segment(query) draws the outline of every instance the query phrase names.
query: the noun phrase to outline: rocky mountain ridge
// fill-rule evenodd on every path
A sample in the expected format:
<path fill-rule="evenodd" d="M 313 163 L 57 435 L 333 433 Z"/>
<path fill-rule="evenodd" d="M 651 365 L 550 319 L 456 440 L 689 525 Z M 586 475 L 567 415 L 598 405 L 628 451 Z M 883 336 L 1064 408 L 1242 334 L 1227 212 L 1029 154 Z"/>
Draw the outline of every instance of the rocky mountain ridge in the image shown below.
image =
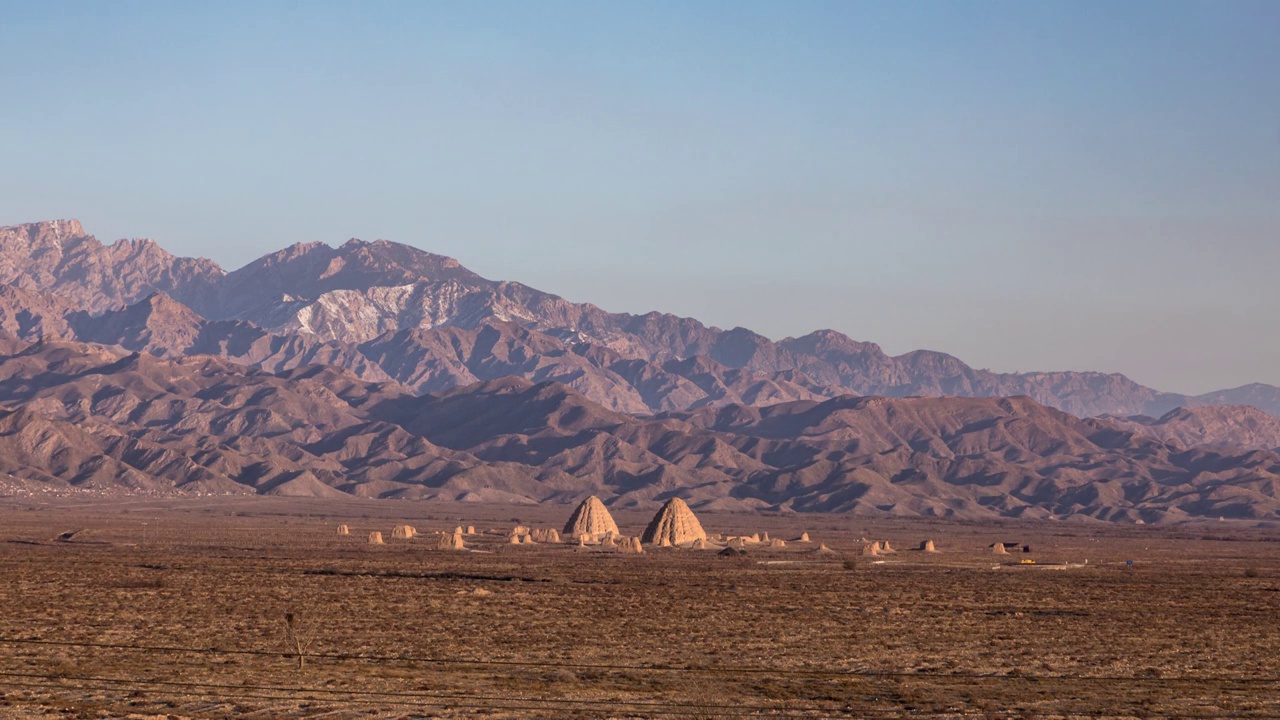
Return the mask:
<path fill-rule="evenodd" d="M 336 364 L 369 379 L 392 378 L 422 393 L 515 374 L 535 381 L 554 380 L 567 383 L 608 407 L 631 413 L 653 413 L 730 403 L 760 404 L 835 397 L 841 395 L 1002 397 L 1020 394 L 1079 416 L 1160 416 L 1177 407 L 1246 404 L 1280 415 L 1280 389 L 1261 384 L 1194 397 L 1156 391 L 1117 374 L 1089 372 L 996 373 L 973 368 L 947 354 L 920 350 L 893 358 L 873 343 L 859 342 L 829 329 L 775 342 L 744 328 L 724 330 L 672 315 L 610 313 L 514 283 L 486 280 L 449 258 L 386 241 L 350 241 L 336 248 L 318 243 L 294 245 L 228 273 L 209 260 L 173 257 L 151 241 L 123 241 L 103 246 L 73 220 L 0 228 L 0 282 L 29 292 L 55 294 L 58 301 L 90 318 L 131 306 L 162 292 L 207 322 L 200 343 L 170 339 L 163 344 L 175 353 L 210 352 L 276 370 L 315 361 Z M 134 347 L 148 345 L 93 328 L 84 317 L 68 333 L 37 299 L 1 299 L 16 304 L 8 324 L 29 340 L 44 327 L 39 321 L 17 319 L 21 302 L 34 302 L 34 316 L 47 317 L 53 336 Z M 192 331 L 157 327 L 168 322 L 157 317 L 148 337 L 179 337 Z M 233 340 L 253 335 L 268 349 L 242 350 L 254 342 Z M 173 321 L 180 326 L 200 324 L 190 318 Z"/>
<path fill-rule="evenodd" d="M 17 485 L 137 492 L 383 497 L 507 503 L 572 502 L 597 494 L 613 507 L 654 507 L 676 496 L 701 509 L 822 511 L 964 519 L 1089 517 L 1104 520 L 1146 522 L 1225 517 L 1269 521 L 1280 519 L 1280 454 L 1164 444 L 1102 420 L 1082 420 L 1023 398 L 888 398 L 851 396 L 759 406 L 733 404 L 643 418 L 609 410 L 565 385 L 510 377 L 419 397 L 395 383 L 369 383 L 338 367 L 312 366 L 272 373 L 209 356 L 167 358 L 110 347 L 45 340 L 32 344 L 10 339 L 0 359 L 0 466 L 8 488 Z"/>
<path fill-rule="evenodd" d="M 1111 424 L 1141 434 L 1189 447 L 1195 446 L 1238 447 L 1271 450 L 1280 450 L 1280 419 L 1251 406 L 1201 406 L 1188 408 L 1178 408 L 1158 418 L 1135 416 L 1127 418 L 1103 417 Z"/>

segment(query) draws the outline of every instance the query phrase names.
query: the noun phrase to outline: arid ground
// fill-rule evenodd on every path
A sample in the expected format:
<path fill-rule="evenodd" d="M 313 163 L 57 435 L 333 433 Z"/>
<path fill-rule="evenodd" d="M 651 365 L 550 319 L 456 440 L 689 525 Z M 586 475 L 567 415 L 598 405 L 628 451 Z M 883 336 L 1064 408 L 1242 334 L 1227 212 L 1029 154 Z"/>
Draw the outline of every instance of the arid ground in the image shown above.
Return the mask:
<path fill-rule="evenodd" d="M 1280 531 L 1229 522 L 1171 527 L 1055 522 L 966 525 L 819 515 L 700 514 L 708 533 L 767 533 L 788 541 L 786 548 L 751 548 L 744 557 L 720 557 L 715 550 L 650 549 L 641 557 L 570 545 L 510 545 L 506 535 L 514 524 L 561 528 L 572 508 L 287 499 L 41 501 L 0 499 L 0 716 L 99 718 L 697 717 L 1280 717 Z M 433 531 L 475 525 L 468 552 L 437 550 Z M 863 540 L 888 540 L 897 552 L 879 557 L 860 556 Z M 624 534 L 639 534 L 649 516 L 615 512 Z M 987 547 L 996 540 L 1030 545 L 1033 552 L 994 556 Z M 410 541 L 390 537 L 399 522 L 423 533 Z M 910 550 L 927 538 L 937 542 L 937 555 Z M 367 544 L 372 530 L 382 531 L 386 545 Z M 807 530 L 814 543 L 790 542 Z M 815 554 L 819 542 L 837 553 Z"/>

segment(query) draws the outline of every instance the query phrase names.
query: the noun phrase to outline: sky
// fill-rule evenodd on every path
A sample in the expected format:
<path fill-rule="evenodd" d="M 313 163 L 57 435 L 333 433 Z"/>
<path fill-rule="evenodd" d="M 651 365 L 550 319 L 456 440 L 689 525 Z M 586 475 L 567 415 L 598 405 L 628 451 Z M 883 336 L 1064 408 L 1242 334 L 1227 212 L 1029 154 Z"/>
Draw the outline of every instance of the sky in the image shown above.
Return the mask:
<path fill-rule="evenodd" d="M 747 327 L 776 339 L 830 327 L 898 353 L 928 347 L 998 371 L 1093 370 L 1120 372 L 1162 390 L 1194 393 L 1280 378 L 1280 118 L 1280 4 L 1269 0 L 838 2 L 719 0 L 600 2 L 14 2 L 0 1 L 0 225 L 74 217 L 101 240 L 150 236 L 176 254 L 211 257 L 229 269 L 294 242 L 390 239 L 451 256 L 486 277 L 514 280 L 611 310 L 687 314 L 721 327 Z"/>

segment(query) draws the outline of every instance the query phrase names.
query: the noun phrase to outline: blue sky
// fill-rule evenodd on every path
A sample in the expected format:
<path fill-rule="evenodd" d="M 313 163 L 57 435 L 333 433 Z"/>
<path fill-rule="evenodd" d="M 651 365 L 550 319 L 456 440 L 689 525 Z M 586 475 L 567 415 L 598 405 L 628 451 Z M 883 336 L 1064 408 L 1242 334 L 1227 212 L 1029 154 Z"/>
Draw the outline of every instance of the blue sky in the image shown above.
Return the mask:
<path fill-rule="evenodd" d="M 75 216 L 102 239 L 151 236 L 176 253 L 209 256 L 230 268 L 294 241 L 388 238 L 456 257 L 487 277 L 512 279 L 612 310 L 676 312 L 726 327 L 743 325 L 777 338 L 829 326 L 897 353 L 927 346 L 997 370 L 1094 369 L 1121 372 L 1161 388 L 1192 393 L 1256 381 L 1280 383 L 1280 342 L 1271 331 L 1280 308 L 1280 84 L 1280 4 L 1269 2 L 725 2 L 713 2 L 27 3 L 0 3 L 0 224 Z"/>

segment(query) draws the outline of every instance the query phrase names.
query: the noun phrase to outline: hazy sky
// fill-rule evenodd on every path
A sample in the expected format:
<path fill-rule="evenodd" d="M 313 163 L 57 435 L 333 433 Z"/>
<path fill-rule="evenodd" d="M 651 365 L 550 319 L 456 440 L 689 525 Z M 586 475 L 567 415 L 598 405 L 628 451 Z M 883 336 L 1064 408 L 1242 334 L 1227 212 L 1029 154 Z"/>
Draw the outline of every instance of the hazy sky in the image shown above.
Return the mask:
<path fill-rule="evenodd" d="M 1198 392 L 1256 381 L 1280 383 L 1280 3 L 1231 1 L 983 2 L 514 2 L 217 3 L 0 1 L 0 224 L 75 216 L 102 239 L 151 236 L 176 253 L 209 256 L 229 268 L 296 241 L 388 238 L 453 256 L 487 277 L 515 280 L 614 311 L 673 311 L 725 327 L 742 325 L 776 338 L 829 326 L 897 353 L 923 347 L 950 352 L 976 366 L 1004 370 L 1092 369 L 1121 372 L 1166 390 Z"/>

